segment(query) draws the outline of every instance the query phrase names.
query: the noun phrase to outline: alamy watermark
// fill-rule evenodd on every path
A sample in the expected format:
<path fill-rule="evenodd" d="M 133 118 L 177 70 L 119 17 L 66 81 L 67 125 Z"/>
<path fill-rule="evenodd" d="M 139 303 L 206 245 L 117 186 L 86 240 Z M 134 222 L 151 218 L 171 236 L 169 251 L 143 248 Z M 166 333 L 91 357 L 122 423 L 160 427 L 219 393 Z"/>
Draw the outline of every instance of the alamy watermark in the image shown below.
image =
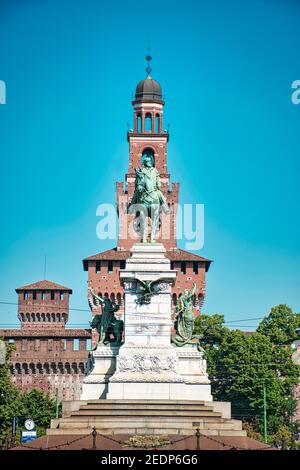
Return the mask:
<path fill-rule="evenodd" d="M 159 222 L 156 237 L 163 241 L 175 239 L 183 242 L 185 249 L 190 250 L 198 250 L 204 247 L 204 204 L 188 204 L 180 205 L 175 203 L 167 214 L 162 211 L 159 216 Z M 100 219 L 97 224 L 96 229 L 96 235 L 101 240 L 109 239 L 114 241 L 117 237 L 121 240 L 131 240 L 134 242 L 139 242 L 141 238 L 141 226 L 144 220 L 141 213 L 136 216 L 128 214 L 127 208 L 128 206 L 125 196 L 124 201 L 119 203 L 118 212 L 113 204 L 101 204 L 97 207 L 96 214 Z M 148 233 L 151 231 L 151 217 L 147 217 Z"/>
<path fill-rule="evenodd" d="M 6 104 L 6 83 L 2 80 L 0 80 L 0 104 Z"/>
<path fill-rule="evenodd" d="M 291 85 L 291 88 L 296 91 L 293 91 L 291 96 L 291 100 L 294 105 L 299 105 L 300 103 L 300 80 L 294 80 Z"/>

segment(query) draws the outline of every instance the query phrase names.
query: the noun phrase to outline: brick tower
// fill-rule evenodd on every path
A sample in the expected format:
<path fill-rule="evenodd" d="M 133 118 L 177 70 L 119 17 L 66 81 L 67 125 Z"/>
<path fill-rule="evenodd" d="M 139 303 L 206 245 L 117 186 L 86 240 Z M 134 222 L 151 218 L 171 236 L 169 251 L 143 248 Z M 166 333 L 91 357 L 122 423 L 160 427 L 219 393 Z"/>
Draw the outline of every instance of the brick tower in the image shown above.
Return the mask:
<path fill-rule="evenodd" d="M 89 257 L 83 260 L 84 270 L 88 271 L 88 283 L 98 294 L 108 296 L 122 305 L 123 301 L 123 291 L 119 278 L 119 269 L 125 268 L 125 260 L 130 257 L 130 247 L 139 240 L 139 235 L 132 230 L 133 222 L 133 216 L 128 216 L 127 209 L 134 193 L 135 181 L 135 168 L 141 166 L 144 153 L 151 154 L 156 168 L 160 174 L 161 188 L 170 210 L 169 215 L 161 214 L 161 222 L 157 241 L 163 243 L 167 251 L 166 255 L 171 261 L 171 268 L 177 270 L 177 276 L 172 295 L 172 305 L 176 304 L 178 296 L 183 293 L 185 288 L 191 288 L 192 282 L 196 283 L 197 289 L 194 298 L 195 314 L 199 313 L 205 294 L 205 274 L 209 268 L 211 261 L 198 255 L 181 249 L 177 247 L 176 232 L 176 214 L 178 202 L 179 183 L 170 183 L 170 176 L 167 165 L 167 146 L 169 139 L 169 132 L 163 128 L 163 118 L 164 102 L 160 84 L 150 77 L 151 69 L 148 64 L 146 78 L 137 84 L 133 104 L 133 128 L 127 132 L 127 140 L 129 144 L 129 160 L 128 171 L 125 176 L 125 185 L 121 182 L 116 183 L 118 219 L 118 242 L 116 247 Z M 93 314 L 99 313 L 95 310 Z"/>
<path fill-rule="evenodd" d="M 54 329 L 64 328 L 69 316 L 69 297 L 72 293 L 71 289 L 49 281 L 45 280 L 17 288 L 16 291 L 18 295 L 18 317 L 21 323 L 21 327 L 35 329 L 39 326 L 39 329 L 49 328 Z"/>
<path fill-rule="evenodd" d="M 10 361 L 12 380 L 23 392 L 34 389 L 40 389 L 54 397 L 57 389 L 59 399 L 70 400 L 79 399 L 88 356 L 89 345 L 86 341 L 91 339 L 91 330 L 79 329 L 66 329 L 65 325 L 69 316 L 69 296 L 73 293 L 70 288 L 46 280 L 42 280 L 16 289 L 18 296 L 18 317 L 21 323 L 21 329 L 0 329 L 0 336 L 9 342 L 16 344 Z"/>

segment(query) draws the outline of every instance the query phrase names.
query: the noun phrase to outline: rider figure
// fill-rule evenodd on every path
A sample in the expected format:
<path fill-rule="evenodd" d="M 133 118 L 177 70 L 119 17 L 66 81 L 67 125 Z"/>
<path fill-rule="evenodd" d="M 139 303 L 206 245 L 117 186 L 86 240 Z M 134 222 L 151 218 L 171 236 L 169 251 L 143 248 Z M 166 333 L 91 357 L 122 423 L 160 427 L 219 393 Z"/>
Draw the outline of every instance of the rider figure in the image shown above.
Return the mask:
<path fill-rule="evenodd" d="M 142 166 L 135 169 L 136 176 L 135 183 L 135 191 L 129 207 L 129 213 L 135 212 L 139 212 L 142 238 L 142 242 L 147 242 L 146 217 L 150 217 L 152 221 L 151 236 L 151 242 L 155 242 L 156 232 L 158 228 L 160 209 L 162 208 L 166 214 L 169 212 L 169 208 L 167 204 L 164 196 L 160 188 L 160 178 L 159 173 L 153 165 L 153 159 L 151 154 L 146 154 L 143 159 Z"/>

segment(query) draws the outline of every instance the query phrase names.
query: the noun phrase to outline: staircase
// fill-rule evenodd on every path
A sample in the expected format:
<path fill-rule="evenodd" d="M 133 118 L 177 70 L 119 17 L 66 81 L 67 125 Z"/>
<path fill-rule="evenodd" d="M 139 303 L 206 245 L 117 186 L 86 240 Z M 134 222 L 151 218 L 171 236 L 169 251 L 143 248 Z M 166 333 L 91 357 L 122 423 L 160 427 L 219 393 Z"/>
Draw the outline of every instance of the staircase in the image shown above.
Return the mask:
<path fill-rule="evenodd" d="M 78 409 L 70 412 L 68 416 L 51 420 L 51 428 L 47 430 L 47 435 L 53 435 L 90 434 L 94 426 L 98 433 L 110 435 L 123 434 L 151 434 L 190 435 L 194 433 L 196 428 L 200 427 L 200 432 L 207 435 L 222 436 L 246 436 L 246 432 L 242 430 L 242 422 L 223 417 L 221 412 L 214 411 L 213 402 L 209 404 L 202 401 L 156 400 L 117 400 L 102 399 L 80 402 Z"/>

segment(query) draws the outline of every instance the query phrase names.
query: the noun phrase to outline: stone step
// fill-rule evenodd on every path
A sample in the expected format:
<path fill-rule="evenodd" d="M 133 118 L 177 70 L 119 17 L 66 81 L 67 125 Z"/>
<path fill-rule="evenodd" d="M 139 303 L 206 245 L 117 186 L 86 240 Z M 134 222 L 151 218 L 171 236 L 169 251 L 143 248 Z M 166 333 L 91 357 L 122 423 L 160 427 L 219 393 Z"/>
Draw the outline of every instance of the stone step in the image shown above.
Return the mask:
<path fill-rule="evenodd" d="M 178 416 L 170 415 L 166 416 L 158 415 L 147 416 L 143 415 L 137 416 L 124 415 L 122 416 L 118 415 L 96 416 L 82 416 L 78 415 L 65 418 L 53 419 L 53 426 L 57 426 L 63 423 L 79 423 L 88 425 L 93 425 L 96 423 L 104 424 L 106 426 L 107 423 L 117 424 L 120 423 L 136 422 L 138 423 L 143 421 L 148 423 L 157 422 L 170 422 L 172 419 L 175 423 L 179 422 L 190 425 L 190 423 L 223 423 L 232 422 L 235 420 L 227 420 L 223 418 L 212 416 L 198 416 L 194 417 L 188 416 Z"/>
<path fill-rule="evenodd" d="M 87 405 L 101 404 L 108 406 L 114 404 L 143 404 L 148 405 L 146 404 L 177 405 L 194 405 L 192 404 L 201 405 L 205 405 L 205 401 L 195 400 L 162 400 L 164 399 L 159 400 L 155 399 L 156 400 L 144 399 L 98 399 L 96 400 L 89 400 L 83 403 Z"/>
<path fill-rule="evenodd" d="M 60 421 L 58 428 L 61 429 L 72 429 L 76 428 L 87 429 L 92 429 L 93 427 L 106 429 L 108 430 L 118 428 L 127 429 L 128 427 L 141 428 L 160 428 L 163 422 L 164 427 L 175 429 L 194 429 L 198 427 L 201 429 L 217 429 L 238 430 L 242 427 L 234 422 L 224 422 L 213 420 L 198 420 L 196 427 L 192 420 L 178 420 L 174 421 L 170 420 L 162 420 L 158 421 L 157 418 L 149 420 L 142 419 L 140 420 L 120 420 L 114 421 L 110 419 L 104 421 L 100 421 L 96 419 L 92 421 L 80 421 L 76 420 L 68 421 Z"/>
<path fill-rule="evenodd" d="M 246 436 L 246 432 L 242 430 L 242 422 L 227 418 L 223 418 L 222 413 L 214 411 L 213 403 L 195 400 L 150 400 L 146 399 L 140 400 L 135 399 L 129 400 L 98 400 L 83 401 L 78 411 L 72 411 L 70 416 L 52 420 L 51 429 L 47 431 L 48 435 L 89 435 L 95 426 L 98 433 L 106 435 L 153 434 L 183 435 L 188 436 L 195 434 L 195 429 L 199 427 L 201 433 L 213 436 Z"/>
<path fill-rule="evenodd" d="M 222 417 L 222 413 L 215 412 L 208 410 L 169 410 L 147 410 L 143 409 L 139 410 L 135 409 L 125 409 L 117 410 L 113 409 L 107 410 L 90 410 L 80 409 L 79 411 L 75 411 L 71 413 L 71 417 L 76 416 L 76 417 L 81 416 L 85 418 L 88 416 L 92 417 L 95 416 L 145 416 L 145 417 L 152 416 L 179 416 L 202 417 Z"/>
<path fill-rule="evenodd" d="M 181 404 L 174 404 L 170 405 L 164 404 L 139 404 L 135 403 L 127 404 L 103 404 L 96 403 L 94 404 L 82 405 L 79 410 L 106 410 L 110 409 L 119 410 L 124 410 L 122 409 L 129 410 L 160 410 L 164 411 L 166 410 L 170 411 L 175 410 L 173 411 L 180 410 L 199 410 L 212 411 L 215 409 L 211 406 L 208 406 L 200 404 L 187 405 Z"/>
<path fill-rule="evenodd" d="M 170 427 L 170 428 L 165 427 L 164 429 L 160 428 L 150 428 L 146 427 L 142 428 L 130 427 L 126 428 L 113 428 L 115 429 L 101 428 L 100 426 L 96 428 L 98 433 L 109 436 L 115 436 L 127 434 L 134 435 L 132 434 L 146 435 L 160 435 L 164 434 L 176 436 L 176 435 L 187 436 L 195 435 L 195 429 L 193 428 L 188 429 L 186 428 L 178 429 Z M 216 436 L 239 437 L 246 437 L 246 431 L 242 430 L 228 429 L 200 429 L 201 434 L 209 436 Z M 71 428 L 65 429 L 63 428 L 47 429 L 47 435 L 91 435 L 92 429 L 90 428 Z"/>

